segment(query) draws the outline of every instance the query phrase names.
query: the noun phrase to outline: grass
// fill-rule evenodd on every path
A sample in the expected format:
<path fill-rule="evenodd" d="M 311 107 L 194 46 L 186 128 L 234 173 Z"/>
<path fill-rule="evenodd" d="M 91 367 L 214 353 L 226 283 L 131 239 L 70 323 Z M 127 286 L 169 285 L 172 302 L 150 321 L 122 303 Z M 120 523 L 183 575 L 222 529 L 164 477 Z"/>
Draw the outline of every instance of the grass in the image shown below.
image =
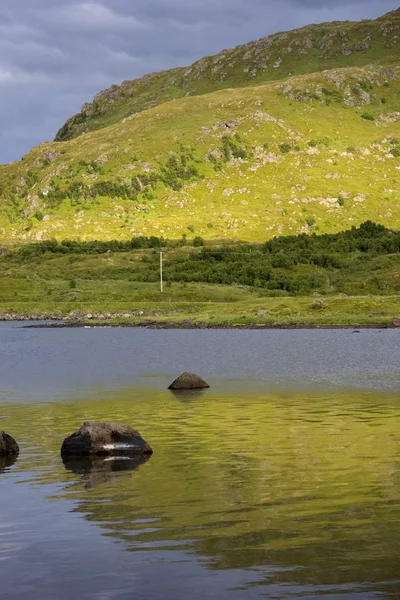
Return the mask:
<path fill-rule="evenodd" d="M 314 296 L 277 298 L 271 297 L 261 297 L 257 291 L 235 290 L 228 286 L 216 286 L 200 284 L 173 284 L 162 295 L 157 284 L 134 284 L 123 281 L 79 281 L 79 291 L 70 290 L 67 282 L 60 280 L 22 282 L 15 279 L 6 289 L 1 284 L 0 293 L 1 318 L 7 315 L 16 315 L 28 318 L 58 318 L 67 317 L 91 322 L 108 323 L 145 323 L 151 321 L 163 323 L 202 323 L 218 325 L 298 325 L 387 324 L 400 315 L 400 299 L 398 295 L 386 296 L 330 296 L 324 299 L 325 308 L 319 311 L 312 308 Z M 46 289 L 52 289 L 51 298 L 47 294 Z"/>
<path fill-rule="evenodd" d="M 159 291 L 159 256 L 156 250 L 123 250 L 107 253 L 104 246 L 101 254 L 93 253 L 83 244 L 77 247 L 53 246 L 51 252 L 46 245 L 17 248 L 0 257 L 0 318 L 64 318 L 102 323 L 179 323 L 221 325 L 296 325 L 387 324 L 400 315 L 400 254 L 389 252 L 398 247 L 398 234 L 367 223 L 362 228 L 334 236 L 286 238 L 279 239 L 265 246 L 226 245 L 199 247 L 164 247 L 164 292 Z"/>

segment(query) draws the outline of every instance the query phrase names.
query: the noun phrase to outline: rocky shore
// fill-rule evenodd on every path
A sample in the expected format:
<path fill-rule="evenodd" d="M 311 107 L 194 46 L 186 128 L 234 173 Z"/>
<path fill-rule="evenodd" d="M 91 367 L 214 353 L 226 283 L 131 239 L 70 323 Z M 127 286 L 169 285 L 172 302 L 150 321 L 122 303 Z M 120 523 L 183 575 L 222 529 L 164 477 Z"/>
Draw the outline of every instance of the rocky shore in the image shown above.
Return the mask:
<path fill-rule="evenodd" d="M 159 320 L 145 317 L 143 311 L 135 310 L 129 313 L 93 313 L 80 311 L 72 312 L 66 315 L 61 313 L 48 313 L 44 314 L 34 313 L 30 314 L 8 313 L 0 314 L 0 322 L 11 322 L 30 323 L 22 326 L 32 328 L 71 328 L 94 327 L 122 327 L 160 329 L 297 329 L 383 329 L 400 328 L 400 319 L 396 318 L 380 323 L 309 323 L 305 321 L 301 322 L 283 323 L 268 321 L 257 323 L 222 323 L 188 319 L 180 321 L 168 320 Z"/>
<path fill-rule="evenodd" d="M 399 328 L 400 324 L 398 325 L 393 322 L 370 324 L 317 324 L 303 323 L 281 324 L 277 323 L 255 324 L 225 324 L 184 321 L 180 322 L 163 322 L 151 321 L 111 323 L 98 322 L 100 323 L 93 322 L 89 324 L 87 322 L 71 321 L 67 322 L 62 322 L 38 323 L 22 326 L 25 328 L 49 328 L 47 329 L 70 328 L 105 327 L 110 328 L 136 328 L 159 329 L 169 330 L 176 329 L 238 329 L 249 330 L 280 329 L 284 330 L 297 329 L 383 329 L 390 329 Z"/>

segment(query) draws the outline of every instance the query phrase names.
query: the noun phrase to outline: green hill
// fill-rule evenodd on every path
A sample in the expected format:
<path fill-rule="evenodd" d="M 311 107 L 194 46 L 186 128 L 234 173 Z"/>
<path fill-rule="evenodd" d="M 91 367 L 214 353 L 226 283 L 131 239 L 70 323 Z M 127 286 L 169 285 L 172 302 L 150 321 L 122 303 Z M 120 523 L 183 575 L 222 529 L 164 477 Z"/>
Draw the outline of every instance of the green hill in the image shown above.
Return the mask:
<path fill-rule="evenodd" d="M 129 239 L 137 235 L 260 241 L 282 234 L 337 232 L 370 219 L 391 229 L 400 229 L 399 193 L 400 147 L 400 68 L 398 38 L 400 10 L 373 21 L 320 25 L 270 37 L 199 61 L 193 67 L 156 74 L 104 91 L 61 129 L 56 139 L 70 140 L 43 143 L 17 162 L 0 167 L 0 231 L 4 240 L 18 242 L 46 239 Z"/>
<path fill-rule="evenodd" d="M 281 32 L 202 59 L 189 66 L 148 75 L 136 80 L 123 82 L 120 86 L 114 85 L 96 95 L 92 102 L 84 105 L 80 113 L 69 119 L 56 135 L 56 141 L 65 141 L 86 132 L 105 127 L 131 115 L 176 98 L 209 93 L 221 89 L 252 86 L 271 81 L 281 80 L 294 75 L 303 75 L 341 67 L 362 67 L 372 64 L 384 64 L 397 63 L 399 58 L 398 33 L 400 25 L 400 9 L 375 20 L 367 20 L 360 22 L 335 22 L 309 26 L 289 32 Z"/>

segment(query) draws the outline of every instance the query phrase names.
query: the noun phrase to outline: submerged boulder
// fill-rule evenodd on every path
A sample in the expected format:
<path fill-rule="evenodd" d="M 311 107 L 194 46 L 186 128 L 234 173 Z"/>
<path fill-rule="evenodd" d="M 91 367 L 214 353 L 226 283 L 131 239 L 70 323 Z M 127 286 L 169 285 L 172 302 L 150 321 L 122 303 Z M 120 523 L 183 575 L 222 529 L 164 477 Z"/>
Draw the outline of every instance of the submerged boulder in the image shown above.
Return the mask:
<path fill-rule="evenodd" d="M 19 447 L 17 443 L 11 436 L 4 432 L 5 431 L 0 430 L 0 456 L 8 456 L 17 455 L 19 452 Z"/>
<path fill-rule="evenodd" d="M 65 439 L 62 445 L 61 452 L 62 456 L 69 455 L 81 456 L 96 455 L 149 455 L 153 453 L 152 449 L 146 441 L 142 438 L 140 434 L 129 426 L 115 423 L 87 421 L 83 423 L 80 429 Z"/>
<path fill-rule="evenodd" d="M 168 389 L 173 390 L 184 390 L 201 389 L 205 389 L 210 387 L 201 377 L 195 374 L 185 372 L 172 382 Z"/>

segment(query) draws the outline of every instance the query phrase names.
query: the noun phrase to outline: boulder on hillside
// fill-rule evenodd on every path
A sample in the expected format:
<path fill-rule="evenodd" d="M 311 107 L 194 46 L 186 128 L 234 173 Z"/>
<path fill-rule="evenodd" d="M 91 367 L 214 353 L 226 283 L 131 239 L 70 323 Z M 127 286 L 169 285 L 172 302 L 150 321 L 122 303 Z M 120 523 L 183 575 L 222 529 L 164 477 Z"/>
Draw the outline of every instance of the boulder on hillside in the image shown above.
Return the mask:
<path fill-rule="evenodd" d="M 173 390 L 184 390 L 201 389 L 205 389 L 210 387 L 201 377 L 195 374 L 185 372 L 172 382 L 168 389 Z"/>
<path fill-rule="evenodd" d="M 107 422 L 103 422 L 85 421 L 80 429 L 65 439 L 62 445 L 61 452 L 61 456 L 70 455 L 80 456 L 97 455 L 149 455 L 153 453 L 152 449 L 139 433 L 127 425 Z"/>
<path fill-rule="evenodd" d="M 400 318 L 393 318 L 392 323 L 393 326 L 396 327 L 400 327 Z"/>
<path fill-rule="evenodd" d="M 5 431 L 0 430 L 0 456 L 8 456 L 17 455 L 19 452 L 19 447 L 17 443 L 11 436 L 4 432 Z"/>

